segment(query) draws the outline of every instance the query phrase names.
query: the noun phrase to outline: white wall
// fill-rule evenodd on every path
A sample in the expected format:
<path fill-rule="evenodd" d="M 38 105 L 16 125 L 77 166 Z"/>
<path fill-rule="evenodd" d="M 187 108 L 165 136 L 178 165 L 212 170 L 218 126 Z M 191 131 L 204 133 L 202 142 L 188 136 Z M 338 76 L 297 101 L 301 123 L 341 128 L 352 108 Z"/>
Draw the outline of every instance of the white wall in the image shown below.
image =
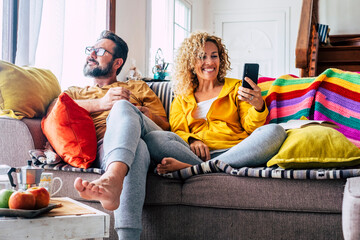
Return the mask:
<path fill-rule="evenodd" d="M 209 0 L 188 0 L 192 5 L 192 31 L 200 31 L 198 30 L 206 31 L 210 31 L 212 30 L 211 25 L 208 25 L 209 22 L 207 18 L 207 13 L 209 10 Z"/>
<path fill-rule="evenodd" d="M 343 34 L 360 34 L 360 16 L 359 12 L 360 8 L 360 0 L 319 0 L 319 21 L 320 23 L 329 25 L 330 31 L 330 35 Z"/>

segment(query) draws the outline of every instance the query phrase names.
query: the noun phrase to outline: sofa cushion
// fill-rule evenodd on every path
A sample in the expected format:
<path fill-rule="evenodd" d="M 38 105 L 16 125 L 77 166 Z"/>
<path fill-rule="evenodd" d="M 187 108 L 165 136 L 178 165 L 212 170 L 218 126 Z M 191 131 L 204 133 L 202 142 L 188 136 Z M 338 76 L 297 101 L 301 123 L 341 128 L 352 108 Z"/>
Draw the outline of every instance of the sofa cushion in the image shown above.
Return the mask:
<path fill-rule="evenodd" d="M 260 178 L 231 176 L 223 173 L 216 173 L 214 174 L 206 174 L 194 176 L 184 181 L 182 189 L 182 203 L 186 205 L 230 209 L 265 210 L 273 211 L 275 210 L 307 212 L 333 212 L 341 213 L 341 207 L 343 189 L 346 179 L 328 180 L 311 180 Z"/>
<path fill-rule="evenodd" d="M 360 164 L 360 149 L 358 148 L 346 138 L 343 134 L 332 128 L 321 126 L 307 126 L 309 127 L 287 130 L 288 136 L 281 147 L 279 151 L 267 164 L 268 167 L 276 164 L 281 167 L 286 169 L 289 168 L 320 168 L 339 167 L 354 166 Z"/>
<path fill-rule="evenodd" d="M 60 94 L 61 89 L 56 77 L 48 70 L 31 67 L 20 67 L 10 63 L 2 61 L 0 61 L 0 115 L 18 119 L 26 118 L 41 117 L 45 114 L 47 106 Z"/>
<path fill-rule="evenodd" d="M 147 175 L 147 183 L 152 183 L 147 185 L 146 193 L 146 198 L 145 200 L 147 205 L 158 205 L 160 204 L 171 205 L 182 204 L 182 191 L 183 183 L 181 180 L 173 179 L 167 179 L 159 176 L 153 173 L 149 172 Z"/>
<path fill-rule="evenodd" d="M 54 149 L 65 162 L 75 167 L 84 168 L 89 168 L 94 160 L 96 159 L 97 149 L 97 142 L 95 128 L 92 119 L 87 111 L 74 102 L 66 93 L 62 93 L 59 97 L 55 105 L 48 115 L 43 118 L 41 125 L 44 134 Z"/>

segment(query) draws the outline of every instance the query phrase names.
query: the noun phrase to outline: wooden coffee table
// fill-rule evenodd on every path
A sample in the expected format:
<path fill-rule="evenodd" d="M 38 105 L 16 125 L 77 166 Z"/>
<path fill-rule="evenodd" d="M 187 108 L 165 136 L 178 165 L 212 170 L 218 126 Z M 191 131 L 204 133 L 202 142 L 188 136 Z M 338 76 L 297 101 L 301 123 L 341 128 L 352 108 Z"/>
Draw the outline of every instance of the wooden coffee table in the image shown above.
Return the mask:
<path fill-rule="evenodd" d="M 86 239 L 90 238 L 97 239 L 102 239 L 109 236 L 110 216 L 105 213 L 69 198 L 53 198 L 52 203 L 61 203 L 62 207 L 53 209 L 48 213 L 46 213 L 34 218 L 8 217 L 0 217 L 0 239 L 4 240 L 8 239 L 12 240 L 17 239 L 35 239 L 40 240 L 57 239 L 61 240 L 68 239 Z"/>

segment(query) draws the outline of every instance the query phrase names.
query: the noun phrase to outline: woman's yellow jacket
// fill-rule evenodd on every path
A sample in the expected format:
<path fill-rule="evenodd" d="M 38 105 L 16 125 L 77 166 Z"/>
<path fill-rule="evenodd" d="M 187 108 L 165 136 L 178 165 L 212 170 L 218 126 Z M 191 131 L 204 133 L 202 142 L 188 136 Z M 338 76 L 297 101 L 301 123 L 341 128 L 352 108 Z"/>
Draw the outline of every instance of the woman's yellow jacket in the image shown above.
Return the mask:
<path fill-rule="evenodd" d="M 180 136 L 186 143 L 190 137 L 201 140 L 208 146 L 210 150 L 221 149 L 226 149 L 234 146 L 246 138 L 257 128 L 261 126 L 265 123 L 268 114 L 268 110 L 266 106 L 263 112 L 256 111 L 255 108 L 248 103 L 237 99 L 239 85 L 241 85 L 241 81 L 237 79 L 225 78 L 225 83 L 217 99 L 212 104 L 207 115 L 207 119 L 194 119 L 193 113 L 197 106 L 194 94 L 186 96 L 177 96 L 171 104 L 170 119 L 171 130 Z"/>

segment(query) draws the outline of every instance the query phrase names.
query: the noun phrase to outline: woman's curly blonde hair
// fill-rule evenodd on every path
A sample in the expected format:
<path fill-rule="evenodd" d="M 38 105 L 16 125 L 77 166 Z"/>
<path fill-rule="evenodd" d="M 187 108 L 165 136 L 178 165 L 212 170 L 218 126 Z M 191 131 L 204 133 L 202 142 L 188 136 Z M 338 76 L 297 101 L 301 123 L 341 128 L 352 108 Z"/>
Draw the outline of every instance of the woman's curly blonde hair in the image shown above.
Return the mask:
<path fill-rule="evenodd" d="M 227 71 L 231 69 L 228 55 L 228 51 L 225 46 L 222 42 L 221 38 L 209 34 L 205 32 L 196 32 L 191 34 L 189 38 L 185 39 L 181 45 L 178 51 L 177 57 L 175 61 L 175 71 L 172 82 L 175 95 L 179 95 L 183 96 L 191 94 L 197 88 L 199 83 L 196 75 L 194 71 L 196 61 L 204 56 L 204 51 L 205 43 L 209 41 L 214 43 L 217 46 L 220 60 L 219 72 L 217 77 L 219 82 L 223 82 Z"/>

